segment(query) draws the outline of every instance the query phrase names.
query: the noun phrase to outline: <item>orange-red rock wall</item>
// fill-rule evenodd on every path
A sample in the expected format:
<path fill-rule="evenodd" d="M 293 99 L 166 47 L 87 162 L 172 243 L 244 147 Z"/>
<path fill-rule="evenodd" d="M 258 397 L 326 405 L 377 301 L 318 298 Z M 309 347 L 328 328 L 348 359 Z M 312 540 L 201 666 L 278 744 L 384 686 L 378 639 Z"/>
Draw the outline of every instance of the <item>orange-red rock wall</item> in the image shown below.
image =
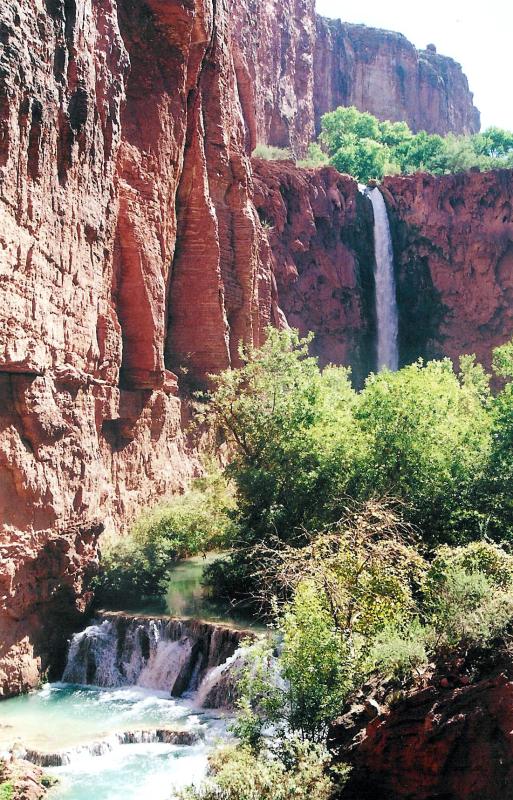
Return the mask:
<path fill-rule="evenodd" d="M 365 800 L 377 797 L 393 800 L 434 800 L 439 797 L 448 800 L 503 800 L 511 796 L 511 783 L 513 779 L 513 684 L 504 673 L 463 688 L 445 691 L 437 688 L 430 688 L 413 693 L 370 722 L 349 750 L 340 756 L 352 766 L 348 784 L 342 792 L 344 800 Z M 347 728 L 334 726 L 332 740 L 334 747 L 347 736 Z"/>
<path fill-rule="evenodd" d="M 490 367 L 493 348 L 511 338 L 513 333 L 513 170 L 500 170 L 486 173 L 473 172 L 437 177 L 425 175 L 386 178 L 383 184 L 392 223 L 397 276 L 401 361 L 406 363 L 419 357 L 449 356 L 457 363 L 460 354 L 474 353 L 486 367 Z"/>
<path fill-rule="evenodd" d="M 441 55 L 431 49 L 417 50 L 402 34 L 317 17 L 314 63 L 314 106 L 316 127 L 319 131 L 321 115 L 341 105 L 355 106 L 362 111 L 367 111 L 382 119 L 407 122 L 414 131 L 424 130 L 444 135 L 450 132 L 465 134 L 477 132 L 480 126 L 480 114 L 473 104 L 473 95 L 460 65 L 449 57 Z"/>
<path fill-rule="evenodd" d="M 419 51 L 401 34 L 326 19 L 315 14 L 315 0 L 229 0 L 233 38 L 233 48 L 239 92 L 245 117 L 248 148 L 253 149 L 257 142 L 290 149 L 297 156 L 302 156 L 320 128 L 321 115 L 341 105 L 354 105 L 362 111 L 369 111 L 381 119 L 404 120 L 416 131 L 425 130 L 435 133 L 470 133 L 479 130 L 480 120 L 467 80 L 460 66 L 453 59 L 438 54 L 430 49 Z"/>
<path fill-rule="evenodd" d="M 245 133 L 227 30 L 228 16 L 224 0 L 133 0 L 117 4 L 113 0 L 5 0 L 0 13 L 0 696 L 33 686 L 89 602 L 88 580 L 95 567 L 98 537 L 104 528 L 119 528 L 142 507 L 182 487 L 199 467 L 183 430 L 188 416 L 173 371 L 185 366 L 194 378 L 230 365 L 240 338 L 257 343 L 271 312 L 271 275 L 263 260 L 257 213 L 251 201 L 251 172 L 245 150 Z"/>

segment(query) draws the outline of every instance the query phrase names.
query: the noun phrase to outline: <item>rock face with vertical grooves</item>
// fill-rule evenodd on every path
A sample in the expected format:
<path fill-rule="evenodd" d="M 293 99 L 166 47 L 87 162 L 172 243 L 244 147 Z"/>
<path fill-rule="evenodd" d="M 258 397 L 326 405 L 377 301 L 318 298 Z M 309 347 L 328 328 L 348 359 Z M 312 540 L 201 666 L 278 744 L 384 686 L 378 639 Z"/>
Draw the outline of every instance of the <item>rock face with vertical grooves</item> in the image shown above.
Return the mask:
<path fill-rule="evenodd" d="M 95 568 L 97 540 L 103 527 L 121 527 L 140 507 L 181 488 L 199 467 L 182 430 L 188 412 L 179 398 L 175 370 L 185 365 L 194 379 L 232 364 L 239 339 L 257 344 L 271 313 L 272 283 L 268 265 L 261 260 L 261 231 L 251 196 L 251 174 L 228 34 L 228 13 L 225 0 L 132 0 L 116 5 L 115 0 L 5 0 L 0 9 L 0 483 L 0 695 L 12 694 L 36 684 L 52 653 L 58 660 L 67 635 L 89 603 L 88 581 Z"/>
<path fill-rule="evenodd" d="M 248 145 L 252 148 L 258 142 L 291 149 L 295 155 L 302 156 L 320 125 L 321 115 L 341 105 L 355 105 L 360 111 L 368 111 L 382 119 L 406 121 L 414 131 L 425 130 L 434 133 L 472 133 L 480 129 L 480 117 L 461 66 L 452 59 L 437 53 L 433 46 L 419 52 L 402 34 L 324 18 L 316 15 L 314 0 L 230 0 L 234 48 L 238 89 L 245 117 Z"/>

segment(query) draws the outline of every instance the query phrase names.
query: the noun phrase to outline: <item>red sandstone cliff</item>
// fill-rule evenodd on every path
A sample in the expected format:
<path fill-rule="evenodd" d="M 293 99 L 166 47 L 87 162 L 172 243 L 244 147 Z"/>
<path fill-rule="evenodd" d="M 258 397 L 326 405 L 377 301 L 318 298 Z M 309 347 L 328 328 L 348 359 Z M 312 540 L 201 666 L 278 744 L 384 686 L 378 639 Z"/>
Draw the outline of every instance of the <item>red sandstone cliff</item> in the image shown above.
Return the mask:
<path fill-rule="evenodd" d="M 386 178 L 383 185 L 393 226 L 400 316 L 401 361 L 408 362 L 422 355 L 428 357 L 447 355 L 456 360 L 462 353 L 476 353 L 481 362 L 489 367 L 493 348 L 513 336 L 513 170 L 502 170 L 486 173 L 473 172 L 437 177 L 421 174 L 411 176 Z"/>
<path fill-rule="evenodd" d="M 351 365 L 356 382 L 360 383 L 374 365 L 373 242 L 371 205 L 358 190 L 357 183 L 347 175 L 341 175 L 332 167 L 315 170 L 303 170 L 294 166 L 293 162 L 271 162 L 255 159 L 253 165 L 255 176 L 255 203 L 269 238 L 279 306 L 290 326 L 298 328 L 302 336 L 313 330 L 315 337 L 312 348 L 322 364 L 331 363 Z"/>
<path fill-rule="evenodd" d="M 248 147 L 252 149 L 256 142 L 291 148 L 295 155 L 302 156 L 319 127 L 321 115 L 341 105 L 353 105 L 382 119 L 404 120 L 416 131 L 470 133 L 479 130 L 479 113 L 473 104 L 473 98 L 460 64 L 429 49 L 420 52 L 401 34 L 326 19 L 315 15 L 315 0 L 229 0 L 230 4 L 238 87 L 246 122 Z"/>
<path fill-rule="evenodd" d="M 480 129 L 480 117 L 461 66 L 452 59 L 438 54 L 431 48 L 419 52 L 402 34 L 317 17 L 314 64 L 314 102 L 316 127 L 319 131 L 321 115 L 340 105 L 349 106 L 354 105 L 362 111 L 368 111 L 379 118 L 407 122 L 414 131 L 425 130 L 431 133 L 474 133 Z"/>
<path fill-rule="evenodd" d="M 349 783 L 341 795 L 348 800 L 373 800 L 377 797 L 389 800 L 506 800 L 512 796 L 513 762 L 513 684 L 504 673 L 467 687 L 445 692 L 434 687 L 414 692 L 374 719 L 353 740 L 352 745 L 341 750 L 340 757 L 352 764 Z M 336 747 L 338 741 L 345 741 L 351 732 L 343 718 L 332 729 L 332 744 Z"/>
<path fill-rule="evenodd" d="M 181 487 L 197 467 L 181 428 L 185 413 L 171 369 L 185 365 L 198 376 L 230 365 L 239 339 L 258 342 L 271 310 L 271 275 L 261 259 L 261 233 L 251 197 L 251 173 L 244 147 L 245 136 L 227 30 L 228 10 L 221 0 L 136 0 L 116 6 L 115 0 L 7 0 L 0 8 L 0 465 L 0 695 L 33 686 L 87 603 L 86 580 L 94 568 L 98 536 L 105 525 L 116 526 L 152 500 Z"/>

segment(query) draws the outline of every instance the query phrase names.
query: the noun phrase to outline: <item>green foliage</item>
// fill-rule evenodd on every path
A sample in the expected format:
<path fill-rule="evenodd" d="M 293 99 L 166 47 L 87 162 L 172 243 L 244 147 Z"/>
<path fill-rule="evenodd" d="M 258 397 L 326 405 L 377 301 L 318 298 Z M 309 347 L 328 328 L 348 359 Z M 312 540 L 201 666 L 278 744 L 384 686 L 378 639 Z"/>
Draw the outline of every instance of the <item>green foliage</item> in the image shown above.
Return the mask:
<path fill-rule="evenodd" d="M 376 637 L 369 654 L 368 669 L 376 669 L 383 675 L 404 683 L 415 669 L 427 664 L 429 660 L 450 652 L 493 646 L 494 641 L 509 629 L 513 620 L 513 557 L 498 545 L 486 540 L 482 540 L 454 548 L 444 545 L 437 550 L 426 572 L 418 594 L 417 616 L 406 622 L 390 626 Z"/>
<path fill-rule="evenodd" d="M 471 359 L 462 360 L 459 376 L 455 374 L 450 359 L 424 364 L 420 361 L 395 373 L 385 372 L 370 376 L 355 408 L 355 414 L 364 435 L 365 447 L 358 468 L 357 491 L 363 498 L 375 493 L 401 498 L 408 504 L 407 517 L 432 540 L 450 541 L 461 536 L 479 535 L 478 520 L 471 531 L 468 518 L 460 520 L 466 505 L 472 502 L 467 496 L 469 488 L 484 471 L 491 445 L 488 385 L 481 367 L 475 365 Z"/>
<path fill-rule="evenodd" d="M 410 530 L 400 523 L 396 514 L 384 504 L 374 501 L 350 514 L 335 533 L 319 534 L 311 544 L 301 548 L 285 547 L 275 553 L 275 574 L 269 581 L 270 567 L 258 576 L 261 583 L 286 586 L 293 598 L 280 610 L 275 603 L 277 619 L 277 659 L 272 643 L 262 642 L 250 650 L 251 656 L 240 682 L 241 696 L 236 733 L 245 743 L 255 749 L 262 745 L 262 735 L 270 729 L 284 738 L 292 733 L 312 741 L 323 741 L 330 723 L 365 672 L 369 651 L 376 636 L 394 624 L 404 623 L 415 612 L 414 591 L 423 579 L 426 565 L 413 546 Z"/>
<path fill-rule="evenodd" d="M 406 624 L 389 626 L 381 631 L 372 644 L 366 665 L 369 672 L 378 671 L 385 679 L 394 679 L 403 685 L 413 672 L 429 662 L 426 641 L 426 631 L 418 619 L 414 618 Z"/>
<path fill-rule="evenodd" d="M 487 169 L 510 167 L 513 163 L 513 133 L 496 128 L 490 128 L 482 133 L 471 136 L 457 136 L 450 134 L 445 137 L 423 131 L 414 134 L 406 123 L 380 122 L 370 114 L 360 112 L 354 107 L 341 107 L 322 116 L 319 143 L 333 165 L 342 172 L 346 172 L 365 182 L 398 172 L 406 174 L 418 171 L 427 171 L 435 174 L 454 173 L 472 168 Z"/>
<path fill-rule="evenodd" d="M 292 152 L 288 149 L 258 143 L 252 154 L 252 157 L 267 160 L 289 160 L 293 159 Z"/>
<path fill-rule="evenodd" d="M 328 368 L 321 373 L 314 358 L 308 356 L 309 339 L 300 339 L 295 331 L 268 330 L 268 339 L 260 350 L 251 349 L 241 353 L 245 363 L 240 369 L 226 371 L 212 378 L 217 386 L 209 406 L 209 418 L 227 437 L 233 449 L 233 458 L 227 472 L 235 484 L 237 508 L 235 517 L 234 554 L 228 563 L 214 565 L 208 572 L 211 582 L 233 592 L 233 578 L 244 583 L 247 590 L 251 589 L 251 577 L 247 568 L 247 550 L 255 544 L 277 538 L 283 541 L 301 538 L 301 530 L 316 528 L 330 513 L 330 501 L 346 487 L 357 445 L 357 432 L 352 420 L 352 407 L 356 399 L 347 370 Z"/>
<path fill-rule="evenodd" d="M 332 622 L 325 597 L 319 593 L 314 582 L 306 580 L 298 586 L 293 600 L 283 616 L 280 626 L 283 636 L 283 648 L 280 659 L 281 671 L 287 685 L 285 696 L 288 727 L 305 739 L 320 742 L 325 740 L 328 725 L 340 709 L 351 687 L 351 653 L 347 642 L 340 638 Z"/>
<path fill-rule="evenodd" d="M 4 782 L 0 784 L 0 800 L 14 800 L 14 787 L 12 782 Z"/>
<path fill-rule="evenodd" d="M 427 363 L 420 361 L 393 373 L 387 371 L 370 376 L 360 394 L 352 390 L 347 370 L 331 367 L 320 371 L 315 359 L 308 356 L 308 340 L 301 340 L 294 331 L 271 331 L 263 348 L 243 353 L 244 367 L 218 375 L 209 408 L 209 419 L 227 436 L 234 455 L 227 472 L 235 485 L 236 498 L 231 556 L 211 566 L 206 577 L 216 592 L 232 597 L 257 593 L 262 582 L 256 579 L 256 563 L 273 561 L 281 546 L 305 547 L 314 535 L 342 518 L 347 499 L 365 502 L 376 496 L 395 498 L 403 503 L 403 517 L 421 531 L 425 542 L 432 547 L 442 542 L 459 544 L 481 538 L 486 533 L 497 541 L 513 537 L 513 502 L 510 487 L 513 476 L 513 387 L 509 383 L 497 397 L 491 398 L 488 376 L 472 356 L 463 356 L 457 373 L 449 359 Z M 507 346 L 496 353 L 496 362 L 503 374 L 512 369 L 510 350 Z"/>
<path fill-rule="evenodd" d="M 278 748 L 257 753 L 246 747 L 227 747 L 217 750 L 210 758 L 210 777 L 199 787 L 190 787 L 181 794 L 181 800 L 329 800 L 333 793 L 334 785 L 327 771 L 329 760 L 326 750 L 320 746 L 294 739 L 282 743 Z"/>
<path fill-rule="evenodd" d="M 467 571 L 462 568 L 452 567 L 440 578 L 428 586 L 425 598 L 426 610 L 429 617 L 431 646 L 435 650 L 459 647 L 486 647 L 509 626 L 513 617 L 513 593 L 498 590 L 490 579 L 481 571 Z"/>
<path fill-rule="evenodd" d="M 326 597 L 319 593 L 314 583 L 305 581 L 298 586 L 294 598 L 279 618 L 277 639 L 280 654 L 278 660 L 273 657 L 273 642 L 265 642 L 250 648 L 247 666 L 241 675 L 240 686 L 241 698 L 238 705 L 239 715 L 233 730 L 245 744 L 256 751 L 263 746 L 263 735 L 270 727 L 281 737 L 297 735 L 303 740 L 321 742 L 325 740 L 328 726 L 340 708 L 352 685 L 352 659 L 347 640 L 337 632 L 326 604 Z"/>
<path fill-rule="evenodd" d="M 309 146 L 306 158 L 297 162 L 297 166 L 305 168 L 313 168 L 323 166 L 329 164 L 329 158 L 322 150 L 318 143 L 311 143 Z"/>
<path fill-rule="evenodd" d="M 102 552 L 101 572 L 96 582 L 98 601 L 108 605 L 162 594 L 171 568 L 178 560 L 215 547 L 223 547 L 230 527 L 229 511 L 233 504 L 233 499 L 223 476 L 217 471 L 204 478 L 197 479 L 186 493 L 140 516 L 135 522 L 129 535 L 106 542 Z"/>

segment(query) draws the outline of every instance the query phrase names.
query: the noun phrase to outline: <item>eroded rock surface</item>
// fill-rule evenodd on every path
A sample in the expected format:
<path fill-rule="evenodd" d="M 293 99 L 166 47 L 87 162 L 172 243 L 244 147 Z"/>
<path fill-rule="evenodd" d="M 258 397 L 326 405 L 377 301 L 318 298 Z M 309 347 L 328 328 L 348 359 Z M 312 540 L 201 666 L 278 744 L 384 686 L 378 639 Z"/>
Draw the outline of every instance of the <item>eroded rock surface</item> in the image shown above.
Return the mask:
<path fill-rule="evenodd" d="M 456 362 L 462 353 L 475 353 L 480 361 L 489 368 L 493 348 L 509 339 L 513 333 L 513 173 L 510 169 L 483 173 L 473 172 L 437 177 L 421 174 L 411 176 L 386 178 L 383 185 L 394 230 L 394 245 L 397 274 L 401 360 L 406 363 L 421 356 L 430 357 L 448 355 Z"/>
<path fill-rule="evenodd" d="M 261 260 L 261 236 L 257 214 L 251 200 L 251 175 L 227 29 L 227 4 L 210 0 L 136 0 L 116 6 L 115 0 L 7 0 L 0 9 L 0 430 L 0 695 L 15 693 L 36 684 L 51 654 L 56 658 L 90 600 L 88 581 L 95 568 L 98 536 L 105 527 L 120 527 L 142 506 L 181 488 L 198 467 L 183 431 L 188 412 L 179 397 L 175 371 L 184 366 L 193 380 L 231 364 L 240 339 L 257 343 L 271 312 L 270 270 Z"/>
<path fill-rule="evenodd" d="M 368 723 L 360 740 L 344 752 L 353 767 L 348 787 L 343 794 L 344 798 L 399 800 L 504 800 L 510 796 L 513 777 L 513 682 L 502 674 L 468 687 L 444 692 L 433 687 L 414 693 Z M 332 732 L 334 745 L 339 734 L 336 726 Z M 341 729 L 340 734 L 343 738 L 346 732 Z"/>

